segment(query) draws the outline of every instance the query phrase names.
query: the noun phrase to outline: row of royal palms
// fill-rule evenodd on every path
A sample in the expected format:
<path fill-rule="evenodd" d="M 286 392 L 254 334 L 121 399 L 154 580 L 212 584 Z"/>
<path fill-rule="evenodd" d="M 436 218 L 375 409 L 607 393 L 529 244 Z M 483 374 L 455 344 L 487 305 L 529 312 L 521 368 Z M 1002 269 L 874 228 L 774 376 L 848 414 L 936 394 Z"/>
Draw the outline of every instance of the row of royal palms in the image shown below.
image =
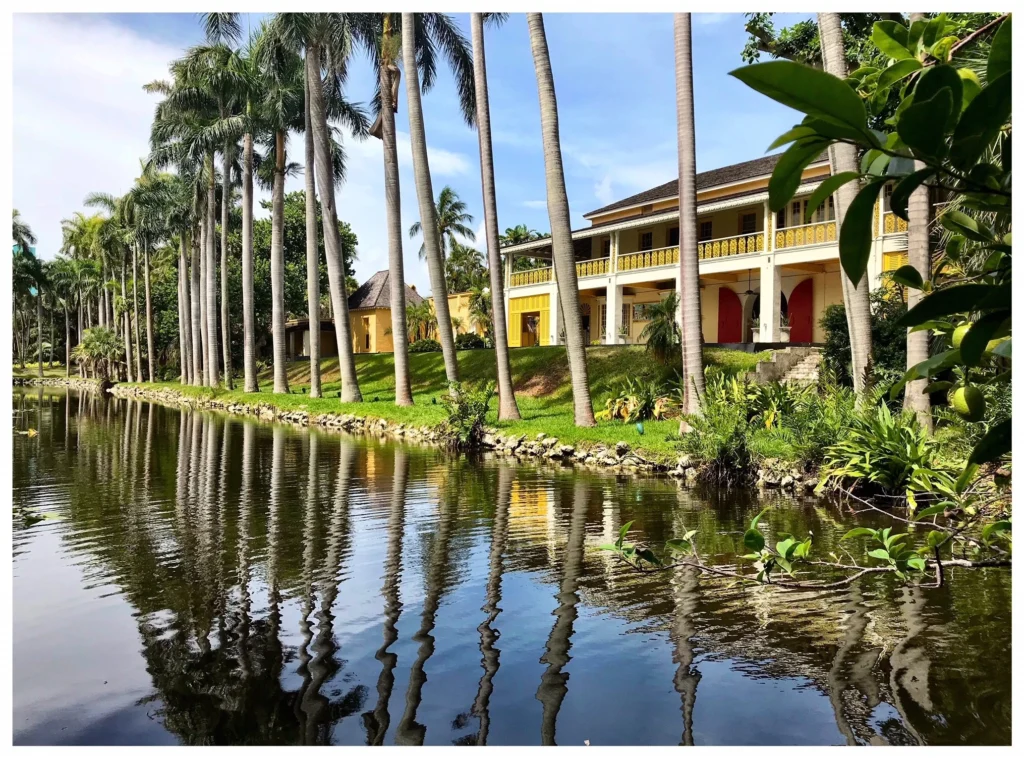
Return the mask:
<path fill-rule="evenodd" d="M 258 392 L 253 309 L 253 180 L 271 188 L 271 267 L 274 392 L 288 392 L 285 338 L 283 219 L 285 177 L 301 167 L 288 161 L 289 136 L 303 134 L 307 209 L 307 280 L 310 315 L 320 313 L 315 195 L 318 190 L 332 311 L 336 324 L 350 324 L 334 189 L 344 177 L 344 156 L 335 122 L 358 137 L 368 133 L 382 140 L 397 405 L 413 404 L 409 372 L 398 158 L 395 119 L 401 67 L 404 71 L 419 225 L 438 324 L 450 324 L 443 253 L 455 240 L 442 240 L 438 227 L 452 220 L 438 217 L 432 189 L 421 93 L 429 92 L 437 78 L 438 52 L 454 75 L 464 120 L 478 129 L 491 317 L 497 367 L 500 419 L 520 418 L 512 387 L 505 319 L 484 44 L 484 24 L 499 25 L 505 14 L 471 14 L 471 44 L 447 14 L 287 13 L 271 17 L 243 42 L 237 13 L 204 14 L 207 40 L 171 64 L 171 81 L 147 84 L 147 89 L 162 95 L 152 126 L 150 159 L 134 188 L 123 197 L 91 196 L 88 203 L 104 207 L 108 216 L 76 219 L 64 232 L 68 261 L 90 261 L 101 284 L 95 291 L 82 282 L 71 305 L 81 310 L 83 298 L 101 298 L 100 323 L 118 331 L 125 345 L 128 377 L 144 378 L 135 280 L 140 255 L 146 279 L 148 377 L 154 381 L 151 303 L 148 284 L 149 252 L 156 243 L 174 240 L 178 248 L 179 330 L 182 382 L 213 387 L 232 382 L 227 290 L 229 211 L 235 189 L 241 185 L 244 389 Z M 594 425 L 561 154 L 555 90 L 542 13 L 526 14 L 538 89 L 552 251 L 573 393 L 575 424 Z M 677 100 L 679 104 L 680 205 L 682 229 L 695 229 L 695 173 L 689 14 L 676 15 Z M 686 409 L 694 413 L 703 387 L 696 246 L 693 235 L 684 234 L 681 253 L 683 366 L 688 392 Z M 344 96 L 349 61 L 358 50 L 368 55 L 377 76 L 373 126 Z M 361 402 L 351 339 L 338 339 L 342 402 Z M 320 396 L 319 318 L 310 318 L 311 396 Z M 452 329 L 438 329 L 447 380 L 459 381 Z M 505 241 L 536 233 L 518 228 L 506 230 Z M 120 275 L 120 300 L 115 299 L 107 277 Z M 131 308 L 125 284 L 131 266 Z M 220 207 L 218 271 L 218 188 Z"/>

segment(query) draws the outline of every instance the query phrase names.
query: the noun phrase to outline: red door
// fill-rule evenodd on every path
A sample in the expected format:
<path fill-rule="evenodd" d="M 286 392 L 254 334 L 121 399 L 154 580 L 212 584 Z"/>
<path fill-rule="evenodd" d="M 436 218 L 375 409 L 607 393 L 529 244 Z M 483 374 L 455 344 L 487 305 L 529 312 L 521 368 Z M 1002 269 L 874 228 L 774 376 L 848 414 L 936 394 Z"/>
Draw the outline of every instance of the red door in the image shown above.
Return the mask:
<path fill-rule="evenodd" d="M 733 290 L 723 286 L 719 288 L 718 319 L 718 343 L 738 343 L 742 341 L 742 319 L 743 309 L 739 298 Z"/>
<path fill-rule="evenodd" d="M 808 278 L 798 284 L 794 289 L 788 301 L 788 313 L 791 327 L 790 342 L 811 342 L 813 338 L 813 279 Z"/>

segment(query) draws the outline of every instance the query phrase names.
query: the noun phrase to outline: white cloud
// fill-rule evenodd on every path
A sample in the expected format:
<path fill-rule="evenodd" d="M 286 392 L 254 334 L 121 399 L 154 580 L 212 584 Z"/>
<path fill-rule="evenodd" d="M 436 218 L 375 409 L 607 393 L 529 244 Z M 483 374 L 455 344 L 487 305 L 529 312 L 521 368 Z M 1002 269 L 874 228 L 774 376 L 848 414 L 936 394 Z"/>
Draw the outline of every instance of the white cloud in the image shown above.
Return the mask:
<path fill-rule="evenodd" d="M 139 172 L 139 160 L 148 153 L 148 136 L 157 97 L 143 92 L 142 85 L 152 80 L 168 78 L 168 63 L 181 55 L 181 48 L 148 39 L 110 20 L 87 16 L 17 14 L 14 18 L 14 203 L 39 237 L 39 253 L 51 258 L 61 246 L 60 221 L 83 207 L 84 196 L 97 190 L 117 194 L 127 191 Z M 347 138 L 348 180 L 338 191 L 339 216 L 351 224 L 360 241 L 356 273 L 360 281 L 389 266 L 381 142 L 371 138 L 361 141 Z M 408 132 L 398 131 L 401 201 L 401 220 L 406 279 L 425 293 L 430 289 L 426 269 L 416 254 L 421 241 L 408 238 L 407 229 L 419 218 Z M 465 154 L 431 146 L 427 148 L 436 191 L 446 177 L 472 176 L 477 162 Z M 295 160 L 302 160 L 302 136 L 294 135 L 288 146 Z M 286 180 L 287 192 L 305 188 L 302 175 Z M 258 202 L 270 193 L 257 190 L 256 214 L 266 216 Z M 58 55 L 40 55 L 40 50 L 59 50 Z"/>
<path fill-rule="evenodd" d="M 39 239 L 38 251 L 44 257 L 52 257 L 61 245 L 60 220 L 83 208 L 83 197 L 94 191 L 117 193 L 127 190 L 139 172 L 139 160 L 148 153 L 149 128 L 157 98 L 142 92 L 142 84 L 167 77 L 167 65 L 181 50 L 148 40 L 121 26 L 85 15 L 15 14 L 14 19 L 13 78 L 14 202 Z"/>
<path fill-rule="evenodd" d="M 613 202 L 614 198 L 612 186 L 612 180 L 610 175 L 606 174 L 598 183 L 594 185 L 594 191 L 595 197 L 604 204 L 608 204 Z"/>
<path fill-rule="evenodd" d="M 547 204 L 546 200 L 527 200 L 522 202 L 522 206 L 533 209 L 547 209 Z"/>
<path fill-rule="evenodd" d="M 742 17 L 742 14 L 716 13 L 696 13 L 691 15 L 698 26 L 705 26 L 716 25 L 725 21 L 731 17 Z"/>

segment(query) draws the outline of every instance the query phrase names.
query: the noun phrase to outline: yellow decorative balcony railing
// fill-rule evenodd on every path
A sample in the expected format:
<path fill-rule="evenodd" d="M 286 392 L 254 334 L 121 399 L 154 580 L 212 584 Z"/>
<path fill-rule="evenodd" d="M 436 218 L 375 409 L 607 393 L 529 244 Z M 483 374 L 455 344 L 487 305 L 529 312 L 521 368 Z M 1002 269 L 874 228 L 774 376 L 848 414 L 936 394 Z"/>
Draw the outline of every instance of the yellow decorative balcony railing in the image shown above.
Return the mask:
<path fill-rule="evenodd" d="M 516 287 L 540 284 L 552 281 L 552 275 L 553 271 L 552 267 L 546 267 L 511 273 L 510 287 Z"/>
<path fill-rule="evenodd" d="M 629 271 L 671 265 L 679 263 L 679 247 L 669 247 L 653 250 L 622 254 L 617 254 L 616 271 Z"/>
<path fill-rule="evenodd" d="M 699 260 L 713 259 L 728 256 L 764 252 L 764 233 L 756 233 L 712 240 L 698 243 Z"/>
<path fill-rule="evenodd" d="M 824 222 L 785 228 L 776 231 L 774 239 L 774 250 L 795 247 L 836 242 L 838 238 L 836 225 L 835 221 Z"/>
<path fill-rule="evenodd" d="M 890 211 L 883 214 L 883 234 L 888 235 L 893 234 L 906 233 L 908 229 L 907 221 L 900 218 Z"/>
<path fill-rule="evenodd" d="M 578 278 L 602 275 L 610 273 L 610 258 L 603 258 L 584 261 L 576 263 L 576 272 Z"/>

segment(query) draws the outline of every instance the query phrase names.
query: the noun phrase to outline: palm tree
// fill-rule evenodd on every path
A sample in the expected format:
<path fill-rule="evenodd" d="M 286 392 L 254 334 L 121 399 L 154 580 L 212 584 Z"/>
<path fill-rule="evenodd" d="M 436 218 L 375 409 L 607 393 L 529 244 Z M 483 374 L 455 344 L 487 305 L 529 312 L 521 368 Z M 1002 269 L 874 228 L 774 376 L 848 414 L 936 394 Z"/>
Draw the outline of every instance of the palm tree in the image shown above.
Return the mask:
<path fill-rule="evenodd" d="M 496 205 L 496 197 L 487 82 L 483 14 L 471 13 L 471 26 L 476 104 L 476 118 L 480 156 L 485 232 L 487 248 L 490 289 L 488 295 L 487 324 L 483 325 L 479 317 L 481 297 L 477 295 L 479 288 L 471 290 L 471 316 L 492 336 L 495 352 L 499 399 L 498 420 L 517 420 L 521 418 L 514 395 L 507 338 L 507 326 L 504 301 L 504 286 Z"/>
<path fill-rule="evenodd" d="M 403 261 L 398 156 L 395 120 L 400 74 L 396 61 L 397 45 L 393 33 L 393 14 L 357 14 L 352 32 L 367 50 L 376 68 L 379 90 L 378 115 L 369 133 L 382 140 L 384 171 L 386 223 L 388 233 L 390 298 L 395 374 L 395 403 L 399 406 L 413 406 L 408 361 L 404 265 Z"/>
<path fill-rule="evenodd" d="M 866 273 L 861 282 L 852 282 L 844 271 L 840 273 L 850 340 L 854 391 L 862 396 L 870 369 L 872 349 L 868 283 Z M 841 21 L 838 13 L 818 13 L 818 21 L 823 67 L 825 71 L 844 80 L 848 74 L 842 35 Z M 831 175 L 859 169 L 856 150 L 851 144 L 839 142 L 829 148 Z M 858 191 L 857 184 L 848 182 L 837 190 L 835 206 L 837 228 L 841 227 L 845 214 Z"/>
<path fill-rule="evenodd" d="M 437 325 L 437 319 L 431 302 L 426 299 L 417 304 L 411 304 L 406 307 L 406 315 L 403 320 L 409 331 L 409 340 L 428 339 L 435 332 Z"/>
<path fill-rule="evenodd" d="M 21 250 L 30 252 L 32 247 L 36 244 L 37 240 L 28 223 L 22 217 L 18 209 L 13 209 L 13 229 L 12 236 L 14 245 Z"/>
<path fill-rule="evenodd" d="M 13 211 L 13 238 L 15 245 L 14 277 L 17 289 L 22 289 L 22 295 L 34 297 L 36 302 L 38 351 L 37 362 L 39 379 L 43 378 L 42 339 L 42 300 L 45 275 L 41 261 L 35 256 L 34 246 L 36 239 L 28 224 L 21 219 L 18 210 Z M 24 367 L 24 353 L 27 348 L 27 343 L 20 354 L 22 367 Z M 26 328 L 26 344 L 28 334 Z"/>
<path fill-rule="evenodd" d="M 684 391 L 683 414 L 700 414 L 700 400 L 704 392 L 704 382 L 700 301 L 699 264 L 697 243 L 695 128 L 693 98 L 691 19 L 689 13 L 675 14 L 676 102 L 679 175 L 680 267 L 681 336 Z M 680 433 L 689 432 L 689 427 L 684 415 L 680 423 Z"/>
<path fill-rule="evenodd" d="M 678 293 L 669 291 L 669 294 L 657 303 L 648 307 L 648 322 L 640 335 L 640 340 L 645 342 L 646 349 L 652 353 L 659 362 L 666 364 L 680 347 L 680 331 L 676 320 L 680 299 Z"/>
<path fill-rule="evenodd" d="M 225 123 L 234 116 L 245 97 L 246 81 L 239 77 L 239 68 L 236 62 L 238 55 L 230 46 L 240 40 L 241 30 L 235 13 L 207 13 L 201 14 L 207 39 L 211 44 L 208 50 L 210 84 L 217 101 L 219 119 Z M 222 358 L 224 366 L 226 388 L 230 390 L 233 386 L 231 363 L 228 281 L 228 234 L 233 156 L 236 136 L 233 129 L 224 134 L 221 150 L 222 167 L 221 236 L 221 304 Z M 232 121 L 232 126 L 236 126 L 237 121 Z"/>
<path fill-rule="evenodd" d="M 340 394 L 342 402 L 362 402 L 355 368 L 342 248 L 338 228 L 335 183 L 344 177 L 343 152 L 333 141 L 327 117 L 343 120 L 359 137 L 368 133 L 363 111 L 348 104 L 341 94 L 347 71 L 347 64 L 351 49 L 351 30 L 348 18 L 339 14 L 294 14 L 303 22 L 306 54 L 304 69 L 304 90 L 308 95 L 309 122 L 312 130 L 315 164 L 315 178 L 319 186 L 325 251 L 334 323 L 337 335 L 343 335 L 337 339 L 342 389 Z M 400 333 L 395 339 L 396 365 L 399 361 L 398 344 L 402 342 Z M 400 384 L 396 390 L 397 402 L 404 396 Z M 307 208 L 307 215 L 315 205 Z"/>
<path fill-rule="evenodd" d="M 306 218 L 307 299 L 310 369 L 310 382 L 309 397 L 318 398 L 322 396 L 320 369 L 320 306 L 318 233 L 316 219 L 316 208 L 315 143 L 311 119 L 310 96 L 310 78 L 306 70 L 304 78 L 305 95 L 304 99 L 305 191 Z"/>
<path fill-rule="evenodd" d="M 472 224 L 474 220 L 473 216 L 466 212 L 467 205 L 460 200 L 458 194 L 450 186 L 445 185 L 438 196 L 435 208 L 438 238 L 440 242 L 442 259 L 445 260 L 452 246 L 456 243 L 455 234 L 470 241 L 476 241 L 475 232 L 466 224 Z M 417 221 L 409 228 L 409 238 L 414 237 L 422 232 L 421 222 Z M 422 260 L 425 256 L 425 245 L 421 243 L 419 255 Z"/>
<path fill-rule="evenodd" d="M 483 280 L 486 274 L 486 270 L 483 265 L 483 255 L 476 249 L 453 240 L 449 254 L 444 262 L 445 280 L 448 291 L 455 293 L 466 292 Z"/>
<path fill-rule="evenodd" d="M 421 100 L 417 59 L 417 21 L 414 13 L 402 13 L 402 39 L 403 61 L 406 74 L 406 86 L 414 176 L 419 204 L 421 222 L 426 221 L 422 228 L 427 265 L 438 322 L 446 327 L 438 330 L 445 367 L 446 377 L 449 382 L 458 381 L 458 367 L 453 330 L 449 329 L 450 318 L 440 239 L 438 233 L 438 222 L 434 205 Z M 459 54 L 458 43 L 461 42 L 461 53 L 467 53 L 464 37 L 456 29 L 454 33 L 457 37 L 454 53 Z M 466 112 L 466 120 L 472 124 L 474 113 Z M 425 19 L 421 18 L 419 26 L 426 26 Z M 471 71 L 467 80 L 472 81 Z M 440 16 L 444 14 L 430 14 Z"/>
<path fill-rule="evenodd" d="M 930 213 L 929 188 L 923 184 L 910 195 L 907 208 L 908 220 L 908 263 L 916 269 L 923 282 L 929 282 L 931 277 L 930 237 L 929 230 Z M 906 383 L 904 391 L 904 407 L 915 412 L 919 422 L 924 429 L 931 433 L 933 426 L 931 412 L 930 395 L 924 390 L 928 383 L 928 379 L 916 379 Z M 929 359 L 929 332 L 924 330 L 907 330 L 907 369 Z M 923 298 L 923 290 L 908 287 L 908 308 L 912 308 Z M 924 13 L 910 13 L 911 24 L 924 18 Z M 920 171 L 926 167 L 922 161 L 914 160 L 914 171 Z"/>
<path fill-rule="evenodd" d="M 545 236 L 535 230 L 528 228 L 526 224 L 521 224 L 514 227 L 508 227 L 505 231 L 499 238 L 500 247 L 515 245 L 541 238 Z"/>
<path fill-rule="evenodd" d="M 596 426 L 590 394 L 573 247 L 569 218 L 569 208 L 561 157 L 556 97 L 542 14 L 529 12 L 527 19 L 538 87 L 545 165 L 548 213 L 551 225 L 553 262 L 558 283 L 557 289 L 564 326 L 574 402 L 574 419 L 577 426 Z"/>
<path fill-rule="evenodd" d="M 74 293 L 71 284 L 73 277 L 70 271 L 71 264 L 69 258 L 59 257 L 53 261 L 49 274 L 51 295 L 54 299 L 54 304 L 62 308 L 65 327 L 65 375 L 70 378 L 71 352 L 71 331 L 70 327 L 71 321 L 69 312 L 74 299 Z"/>
<path fill-rule="evenodd" d="M 495 333 L 493 310 L 493 300 L 491 290 L 481 282 L 476 285 L 469 290 L 469 311 L 471 322 L 493 338 Z"/>

